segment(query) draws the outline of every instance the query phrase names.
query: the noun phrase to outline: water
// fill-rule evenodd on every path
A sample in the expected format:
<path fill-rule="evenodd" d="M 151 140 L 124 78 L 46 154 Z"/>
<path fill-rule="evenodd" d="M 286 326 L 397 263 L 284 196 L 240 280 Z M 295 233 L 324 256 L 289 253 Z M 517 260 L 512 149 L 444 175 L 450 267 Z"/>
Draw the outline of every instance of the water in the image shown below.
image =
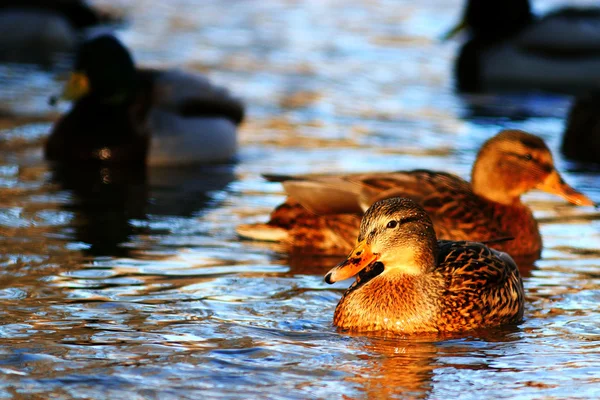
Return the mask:
<path fill-rule="evenodd" d="M 87 176 L 83 185 L 48 168 L 41 155 L 41 145 L 55 117 L 67 107 L 49 108 L 45 99 L 57 91 L 60 72 L 44 72 L 32 68 L 0 67 L 0 266 L 0 373 L 0 398 L 110 398 L 114 399 L 233 398 L 600 398 L 600 222 L 594 209 L 570 207 L 551 195 L 536 192 L 525 197 L 540 220 L 545 246 L 543 257 L 526 275 L 526 321 L 519 326 L 450 337 L 393 337 L 339 333 L 331 324 L 333 311 L 348 282 L 328 286 L 322 275 L 339 260 L 289 260 L 273 246 L 237 240 L 235 225 L 266 220 L 269 211 L 284 198 L 279 185 L 262 181 L 260 173 L 336 172 L 422 168 L 444 169 L 467 176 L 478 146 L 503 127 L 522 128 L 546 138 L 567 181 L 600 202 L 599 174 L 563 160 L 557 151 L 570 98 L 558 96 L 459 97 L 452 91 L 451 62 L 458 45 L 437 40 L 459 16 L 461 0 L 392 1 L 179 0 L 159 5 L 152 0 L 103 1 L 131 16 L 131 23 L 118 32 L 143 65 L 174 66 L 202 71 L 242 96 L 249 106 L 248 119 L 240 131 L 241 147 L 239 162 L 224 166 L 150 170 L 147 180 L 135 175 Z M 538 0 L 535 7 L 544 11 L 558 3 Z M 102 178 L 111 178 L 113 185 L 97 185 Z"/>

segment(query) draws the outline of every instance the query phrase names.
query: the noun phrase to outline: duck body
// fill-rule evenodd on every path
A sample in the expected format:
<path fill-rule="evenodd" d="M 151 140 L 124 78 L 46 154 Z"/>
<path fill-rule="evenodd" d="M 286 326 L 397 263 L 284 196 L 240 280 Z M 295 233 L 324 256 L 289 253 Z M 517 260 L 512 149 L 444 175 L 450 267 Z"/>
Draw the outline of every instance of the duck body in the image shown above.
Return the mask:
<path fill-rule="evenodd" d="M 145 163 L 150 139 L 150 131 L 143 122 L 143 113 L 136 113 L 131 108 L 118 105 L 107 104 L 93 97 L 80 99 L 72 108 L 71 111 L 60 119 L 55 125 L 46 143 L 45 150 L 45 157 L 49 160 L 68 163 L 81 162 L 120 164 Z"/>
<path fill-rule="evenodd" d="M 213 163 L 231 160 L 237 152 L 237 129 L 244 117 L 244 109 L 242 103 L 231 95 L 225 88 L 214 85 L 203 75 L 176 70 L 154 71 L 153 96 L 155 100 L 148 114 L 148 123 L 152 132 L 152 138 L 149 153 L 148 164 L 153 166 L 200 163 Z"/>
<path fill-rule="evenodd" d="M 357 247 L 351 251 L 347 259 L 329 272 L 325 279 L 329 284 L 356 275 L 356 280 L 339 301 L 334 314 L 333 324 L 343 329 L 359 331 L 387 331 L 399 334 L 410 334 L 422 332 L 456 332 L 479 328 L 519 322 L 523 318 L 524 294 L 522 282 L 517 266 L 508 254 L 488 248 L 481 243 L 462 241 L 437 241 L 431 223 L 424 210 L 408 199 L 393 198 L 375 202 L 366 212 L 361 224 Z"/>
<path fill-rule="evenodd" d="M 437 237 L 450 240 L 488 242 L 490 246 L 515 256 L 535 259 L 539 258 L 542 246 L 542 240 L 537 223 L 529 207 L 517 200 L 508 204 L 493 200 L 475 191 L 472 184 L 453 174 L 423 170 L 415 170 L 392 174 L 385 190 L 368 202 L 372 203 L 380 199 L 401 194 L 422 206 L 434 222 Z M 513 240 L 501 241 L 508 238 Z"/>
<path fill-rule="evenodd" d="M 574 59 L 563 57 L 548 57 L 524 51 L 514 44 L 509 43 L 501 44 L 489 49 L 477 49 L 477 41 L 466 44 L 457 62 L 457 82 L 459 90 L 466 92 L 488 92 L 533 91 L 578 94 L 587 91 L 591 87 L 600 87 L 600 55 Z M 478 54 L 470 54 L 473 50 Z"/>
<path fill-rule="evenodd" d="M 44 65 L 52 65 L 56 60 L 58 54 L 74 51 L 84 30 L 103 24 L 117 22 L 119 18 L 96 10 L 83 1 L 75 0 L 57 0 L 53 1 L 33 0 L 5 0 L 0 2 L 0 61 L 7 62 L 32 63 Z"/>
<path fill-rule="evenodd" d="M 345 183 L 352 183 L 356 190 L 372 192 L 373 196 L 365 199 L 365 205 L 389 196 L 401 195 L 420 204 L 433 220 L 437 236 L 444 239 L 458 240 L 489 241 L 505 238 L 515 238 L 512 240 L 489 244 L 493 247 L 513 255 L 537 259 L 541 250 L 542 242 L 537 223 L 530 209 L 524 204 L 505 205 L 487 199 L 474 193 L 471 184 L 456 175 L 426 170 L 413 170 L 388 173 L 364 174 L 352 174 L 339 177 L 341 186 Z M 262 232 L 266 238 L 272 233 L 275 240 L 289 243 L 289 252 L 331 255 L 345 255 L 352 249 L 359 227 L 364 205 L 356 204 L 355 210 L 316 210 L 322 213 L 313 212 L 291 196 L 273 211 L 267 224 L 242 227 L 243 233 L 252 238 L 255 231 Z M 295 186 L 306 181 L 286 182 L 287 190 L 295 193 Z M 357 200 L 362 193 L 352 193 Z M 302 193 L 297 196 L 305 201 Z M 321 185 L 317 177 L 316 186 Z"/>
<path fill-rule="evenodd" d="M 567 120 L 565 131 L 563 137 L 561 148 L 562 153 L 570 159 L 585 162 L 600 164 L 600 91 L 595 91 L 577 97 L 571 107 Z"/>
<path fill-rule="evenodd" d="M 110 150 L 111 154 L 122 154 L 103 159 L 103 162 L 123 163 L 145 161 L 148 165 L 157 166 L 223 162 L 231 160 L 235 155 L 237 148 L 237 127 L 244 118 L 244 106 L 225 89 L 214 85 L 202 75 L 175 70 L 166 71 L 135 68 L 127 50 L 112 36 L 101 36 L 84 45 L 79 54 L 76 69 L 83 71 L 83 75 L 74 75 L 72 80 L 77 99 L 71 111 L 56 123 L 46 145 L 46 158 L 55 161 L 74 161 L 95 158 L 99 148 Z M 79 96 L 79 86 L 83 86 L 84 96 Z"/>
<path fill-rule="evenodd" d="M 462 47 L 456 61 L 455 70 L 459 90 L 468 92 L 489 91 L 545 91 L 575 94 L 584 92 L 600 84 L 600 8 L 566 8 L 555 11 L 541 18 L 534 18 L 528 0 L 498 1 L 468 0 L 464 18 L 464 23 L 469 31 L 469 39 Z"/>
<path fill-rule="evenodd" d="M 243 225 L 238 228 L 238 234 L 252 239 L 278 241 L 286 244 L 290 252 L 330 255 L 347 253 L 353 246 L 363 211 L 378 200 L 399 196 L 411 199 L 423 207 L 433 221 L 436 233 L 440 239 L 488 242 L 490 246 L 520 258 L 538 259 L 542 248 L 542 241 L 537 223 L 530 209 L 520 201 L 520 195 L 536 187 L 559 195 L 576 204 L 593 204 L 593 202 L 567 185 L 554 168 L 550 152 L 542 140 L 536 136 L 520 131 L 503 131 L 484 144 L 474 164 L 471 183 L 453 174 L 424 170 L 330 176 L 269 177 L 275 180 L 282 180 L 289 199 L 273 211 L 269 222 L 265 224 Z M 507 238 L 514 240 L 500 241 Z"/>

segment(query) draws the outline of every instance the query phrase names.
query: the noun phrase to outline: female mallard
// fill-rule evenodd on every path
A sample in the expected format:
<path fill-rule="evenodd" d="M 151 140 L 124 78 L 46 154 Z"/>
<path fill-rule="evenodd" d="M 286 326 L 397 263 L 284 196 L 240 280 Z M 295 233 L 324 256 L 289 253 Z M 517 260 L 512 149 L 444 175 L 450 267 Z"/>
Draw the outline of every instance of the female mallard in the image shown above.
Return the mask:
<path fill-rule="evenodd" d="M 542 18 L 535 19 L 528 0 L 467 0 L 462 22 L 447 37 L 466 27 L 469 33 L 469 40 L 462 48 L 456 62 L 455 71 L 459 90 L 470 92 L 492 90 L 541 90 L 574 93 L 581 92 L 600 82 L 600 8 L 566 8 L 553 12 Z"/>
<path fill-rule="evenodd" d="M 103 35 L 84 43 L 78 52 L 74 70 L 63 95 L 68 99 L 77 100 L 70 112 L 57 122 L 47 141 L 45 152 L 47 159 L 57 161 L 96 161 L 112 163 L 127 163 L 146 162 L 151 165 L 167 165 L 229 161 L 236 153 L 236 128 L 243 118 L 244 110 L 241 102 L 231 97 L 225 89 L 212 85 L 205 77 L 179 71 L 140 70 L 135 68 L 132 56 L 114 36 Z"/>
<path fill-rule="evenodd" d="M 410 199 L 391 198 L 376 202 L 367 210 L 361 222 L 357 245 L 346 260 L 328 272 L 325 278 L 327 283 L 333 283 L 356 275 L 356 280 L 343 296 L 336 308 L 333 323 L 343 329 L 365 331 L 388 331 L 402 334 L 424 332 L 454 332 L 519 322 L 523 318 L 524 302 L 524 289 L 517 266 L 508 254 L 490 249 L 481 243 L 469 242 L 437 241 L 432 222 L 423 209 Z"/>
<path fill-rule="evenodd" d="M 52 65 L 56 60 L 57 54 L 73 51 L 78 43 L 82 30 L 101 24 L 119 21 L 117 17 L 93 8 L 81 0 L 1 0 L 0 5 L 0 60 L 4 62 L 14 62 L 35 63 L 45 65 Z"/>
<path fill-rule="evenodd" d="M 244 225 L 238 227 L 238 233 L 245 237 L 260 240 L 280 241 L 290 246 L 290 251 L 318 254 L 347 254 L 357 234 L 361 212 L 377 200 L 399 196 L 409 198 L 421 205 L 432 218 L 438 238 L 453 240 L 469 240 L 485 242 L 511 237 L 515 240 L 494 243 L 489 246 L 509 253 L 512 257 L 538 258 L 542 247 L 542 243 L 537 223 L 528 207 L 520 202 L 521 195 L 535 188 L 559 195 L 571 203 L 579 205 L 594 205 L 591 200 L 565 183 L 553 163 L 551 152 L 540 137 L 518 130 L 505 130 L 485 142 L 479 152 L 473 166 L 471 184 L 452 174 L 422 170 L 386 173 L 373 173 L 332 176 L 279 177 L 290 198 L 271 214 L 271 220 L 266 224 Z"/>
<path fill-rule="evenodd" d="M 576 98 L 570 110 L 562 140 L 561 151 L 568 158 L 584 162 L 590 162 L 600 164 L 600 91 L 594 91 Z"/>

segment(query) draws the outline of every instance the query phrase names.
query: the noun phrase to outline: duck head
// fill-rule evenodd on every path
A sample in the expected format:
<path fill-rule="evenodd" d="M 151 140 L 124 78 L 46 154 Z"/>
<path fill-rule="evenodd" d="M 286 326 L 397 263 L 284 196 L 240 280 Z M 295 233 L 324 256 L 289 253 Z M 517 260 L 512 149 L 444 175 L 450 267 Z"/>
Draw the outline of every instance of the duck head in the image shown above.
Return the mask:
<path fill-rule="evenodd" d="M 533 21 L 534 17 L 530 5 L 529 0 L 466 0 L 466 2 L 461 21 L 443 37 L 448 40 L 463 30 L 468 30 L 471 36 L 486 41 L 498 41 L 509 37 L 519 32 Z"/>
<path fill-rule="evenodd" d="M 104 102 L 123 102 L 129 99 L 133 93 L 136 85 L 136 74 L 134 62 L 128 50 L 112 35 L 101 35 L 83 43 L 77 53 L 74 71 L 64 89 L 62 97 L 68 100 L 77 100 L 85 96 L 93 96 Z"/>
<path fill-rule="evenodd" d="M 504 130 L 484 143 L 478 154 L 472 170 L 472 186 L 475 193 L 487 199 L 508 205 L 519 203 L 521 195 L 535 188 L 560 196 L 572 204 L 581 205 L 594 205 L 593 201 L 567 184 L 555 168 L 551 152 L 543 140 L 537 136 L 518 130 Z"/>
<path fill-rule="evenodd" d="M 376 202 L 366 211 L 361 222 L 358 243 L 346 260 L 329 271 L 324 279 L 328 284 L 349 278 L 369 269 L 375 270 L 378 274 L 399 273 L 413 275 L 418 275 L 426 273 L 434 267 L 437 254 L 437 241 L 432 221 L 422 208 L 409 199 L 399 198 L 391 198 Z"/>

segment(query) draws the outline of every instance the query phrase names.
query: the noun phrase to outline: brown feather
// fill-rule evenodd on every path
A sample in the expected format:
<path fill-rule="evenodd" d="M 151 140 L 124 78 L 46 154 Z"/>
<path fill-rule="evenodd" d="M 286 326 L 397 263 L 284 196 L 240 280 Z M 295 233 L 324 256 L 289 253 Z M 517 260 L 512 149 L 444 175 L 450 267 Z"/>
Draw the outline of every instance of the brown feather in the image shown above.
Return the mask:
<path fill-rule="evenodd" d="M 455 332 L 519 322 L 523 318 L 524 304 L 524 289 L 517 265 L 507 254 L 489 248 L 482 243 L 463 241 L 429 241 L 434 235 L 427 227 L 429 219 L 415 203 L 405 199 L 387 199 L 374 204 L 375 212 L 367 213 L 361 225 L 361 236 L 378 224 L 377 219 L 386 212 L 381 205 L 392 205 L 395 216 L 410 213 L 417 216 L 415 221 L 398 227 L 395 232 L 388 229 L 375 230 L 375 235 L 366 241 L 368 246 L 378 246 L 379 257 L 384 258 L 390 253 L 412 251 L 422 254 L 436 254 L 436 259 L 416 258 L 420 273 L 401 265 L 384 265 L 378 261 L 366 267 L 357 275 L 355 283 L 346 291 L 335 310 L 333 323 L 343 329 L 362 331 L 382 330 L 397 333 L 442 332 Z M 383 224 L 389 219 L 382 218 Z"/>
<path fill-rule="evenodd" d="M 539 257 L 543 245 L 537 223 L 530 209 L 520 202 L 520 195 L 536 187 L 554 170 L 550 151 L 539 137 L 520 131 L 501 131 L 482 146 L 473 168 L 474 185 L 453 174 L 426 170 L 340 175 L 268 176 L 268 180 L 283 181 L 291 197 L 271 214 L 271 220 L 265 225 L 287 229 L 286 242 L 291 252 L 330 255 L 344 255 L 348 253 L 358 232 L 360 212 L 378 200 L 399 196 L 409 198 L 422 206 L 432 219 L 438 239 L 469 240 L 488 243 L 492 248 L 508 252 L 512 256 L 533 260 Z M 507 237 L 515 238 L 509 241 L 497 241 Z"/>

